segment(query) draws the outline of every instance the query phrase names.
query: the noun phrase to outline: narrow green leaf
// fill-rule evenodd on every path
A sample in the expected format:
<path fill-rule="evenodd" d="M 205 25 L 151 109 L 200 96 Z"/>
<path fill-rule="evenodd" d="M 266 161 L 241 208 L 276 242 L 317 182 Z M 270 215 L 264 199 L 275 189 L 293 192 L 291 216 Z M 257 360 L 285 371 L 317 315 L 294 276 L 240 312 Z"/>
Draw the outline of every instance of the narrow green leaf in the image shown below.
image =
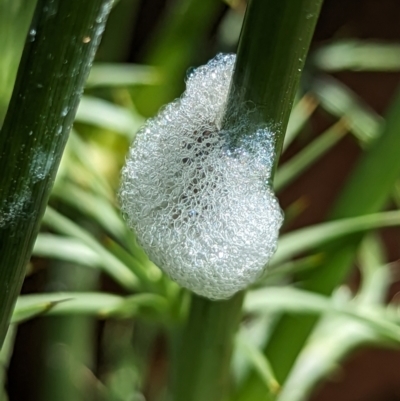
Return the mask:
<path fill-rule="evenodd" d="M 152 289 L 160 288 L 160 286 L 156 284 L 160 280 L 162 276 L 162 272 L 157 266 L 152 263 L 139 247 L 134 254 L 130 253 L 114 241 L 110 240 L 106 240 L 106 245 L 107 249 L 133 271 L 143 284 L 145 288 Z"/>
<path fill-rule="evenodd" d="M 284 151 L 293 141 L 309 119 L 317 107 L 318 105 L 318 101 L 312 94 L 308 93 L 303 96 L 295 106 L 291 112 L 286 132 L 283 147 Z"/>
<path fill-rule="evenodd" d="M 110 202 L 109 200 L 92 193 L 77 186 L 67 181 L 68 182 L 62 182 L 55 186 L 52 193 L 52 197 L 56 197 L 65 203 L 71 206 L 80 212 L 85 216 L 92 218 L 95 221 L 107 232 L 111 234 L 120 241 L 123 242 L 125 238 L 127 229 L 120 215 Z"/>
<path fill-rule="evenodd" d="M 153 67 L 135 64 L 107 63 L 95 63 L 93 66 L 86 83 L 86 88 L 101 87 L 118 87 L 120 86 L 125 87 L 137 85 L 152 85 L 160 83 L 161 79 L 160 75 L 157 69 Z"/>
<path fill-rule="evenodd" d="M 252 290 L 247 292 L 244 304 L 244 311 L 248 313 L 264 313 L 274 311 L 283 311 L 300 314 L 319 314 L 328 311 L 332 308 L 331 301 L 328 297 L 299 289 L 291 287 L 266 287 L 262 289 Z"/>
<path fill-rule="evenodd" d="M 79 240 L 73 238 L 44 233 L 40 233 L 37 237 L 33 251 L 33 255 L 39 257 L 61 260 L 89 267 L 99 267 L 101 264 L 101 259 L 96 252 Z"/>
<path fill-rule="evenodd" d="M 396 43 L 392 43 L 352 40 L 341 40 L 325 45 L 315 51 L 311 58 L 317 67 L 326 71 L 333 72 L 344 70 L 363 71 L 400 71 L 400 45 Z"/>
<path fill-rule="evenodd" d="M 302 252 L 306 252 L 327 242 L 353 233 L 385 227 L 396 226 L 400 224 L 400 211 L 385 212 L 338 220 L 300 229 L 290 233 L 282 235 L 278 245 L 278 249 L 271 262 L 271 265 L 275 265 L 294 256 L 298 253 Z"/>
<path fill-rule="evenodd" d="M 337 143 L 347 132 L 347 123 L 343 120 L 339 120 L 338 122 L 328 129 L 310 144 L 307 146 L 300 152 L 280 167 L 276 173 L 274 183 L 274 187 L 276 191 L 281 190 L 291 183 L 296 178 L 300 175 Z"/>
<path fill-rule="evenodd" d="M 357 301 L 362 304 L 383 304 L 385 301 L 387 296 L 388 290 L 394 279 L 391 274 L 389 265 L 386 264 L 386 259 L 384 255 L 384 248 L 378 236 L 373 235 L 367 235 L 364 239 L 361 244 L 358 255 L 359 267 L 361 275 L 361 287 L 357 296 Z"/>
<path fill-rule="evenodd" d="M 347 87 L 338 81 L 331 77 L 324 77 L 313 81 L 312 91 L 319 100 L 322 107 L 327 111 L 337 117 L 345 119 L 351 132 L 359 139 L 362 144 L 367 145 L 373 142 L 381 134 L 383 123 L 383 119 L 367 105 L 354 93 Z"/>
<path fill-rule="evenodd" d="M 276 394 L 280 391 L 280 386 L 276 379 L 271 366 L 269 362 L 260 350 L 256 347 L 242 335 L 236 335 L 236 345 L 239 349 L 249 360 L 253 366 L 255 370 L 259 373 L 260 377 L 264 382 L 268 389 L 272 394 Z"/>
<path fill-rule="evenodd" d="M 61 234 L 69 236 L 80 240 L 94 251 L 98 256 L 102 262 L 101 266 L 105 272 L 117 281 L 120 285 L 129 290 L 136 289 L 140 283 L 137 278 L 131 270 L 111 253 L 104 248 L 94 237 L 70 220 L 53 209 L 48 207 L 43 218 L 43 224 L 55 231 Z"/>
<path fill-rule="evenodd" d="M 106 317 L 110 310 L 114 310 L 123 303 L 123 297 L 102 293 L 47 293 L 35 295 L 25 295 L 19 297 L 12 318 L 12 323 L 18 323 L 31 318 L 40 314 L 76 314 L 93 315 L 101 317 Z"/>
<path fill-rule="evenodd" d="M 16 333 L 18 328 L 14 325 L 11 325 L 8 330 L 7 334 L 5 338 L 3 346 L 0 351 L 0 401 L 7 401 L 9 400 L 7 392 L 7 376 L 9 364 L 13 353 Z"/>
<path fill-rule="evenodd" d="M 382 336 L 367 324 L 350 319 L 344 316 L 329 315 L 320 322 L 312 336 L 301 352 L 292 369 L 276 401 L 306 401 L 310 399 L 311 394 L 319 382 L 337 369 L 344 358 L 350 354 L 354 349 L 367 344 L 382 344 Z"/>
<path fill-rule="evenodd" d="M 55 315 L 59 316 L 64 315 L 89 315 L 104 318 L 114 317 L 127 318 L 136 315 L 140 308 L 150 308 L 154 310 L 158 313 L 166 313 L 168 305 L 165 299 L 157 295 L 142 293 L 142 294 L 125 297 L 104 293 L 64 292 L 66 293 L 46 293 L 31 295 L 24 295 L 19 297 L 13 314 L 12 323 L 18 323 L 39 315 L 45 314 L 50 316 Z"/>
<path fill-rule="evenodd" d="M 272 269 L 267 270 L 264 274 L 254 285 L 254 287 L 258 287 L 273 283 L 278 280 L 284 279 L 293 274 L 314 269 L 318 267 L 323 263 L 324 259 L 323 254 L 315 254 L 317 255 L 308 256 L 306 257 L 288 261 L 273 267 Z"/>
<path fill-rule="evenodd" d="M 390 320 L 390 314 L 383 308 L 369 306 L 365 308 L 355 302 L 334 302 L 335 300 L 323 295 L 291 287 L 268 287 L 262 289 L 250 291 L 245 298 L 244 306 L 244 310 L 249 313 L 270 313 L 272 310 L 294 314 L 322 314 L 328 312 L 350 317 L 356 320 L 367 324 L 388 340 L 400 342 L 400 325 Z"/>
<path fill-rule="evenodd" d="M 0 0 L 0 52 L 1 56 L 0 63 L 0 127 L 1 127 L 14 84 L 18 67 L 26 37 L 36 3 L 36 0 Z"/>
<path fill-rule="evenodd" d="M 95 97 L 83 96 L 76 115 L 76 121 L 83 123 L 94 125 L 103 129 L 126 135 L 127 137 L 131 139 L 144 122 L 143 118 L 137 114 L 134 114 L 133 112 L 107 101 Z"/>
<path fill-rule="evenodd" d="M 89 180 L 90 188 L 98 195 L 111 201 L 114 199 L 114 190 L 104 176 L 100 174 L 97 167 L 92 158 L 87 155 L 92 155 L 92 144 L 84 141 L 77 132 L 72 129 L 70 135 L 67 145 L 67 150 L 71 150 L 71 154 L 75 156 L 77 160 L 73 162 L 66 161 L 68 172 L 72 169 L 72 167 L 79 171 L 75 174 L 82 179 L 82 172 L 77 165 L 80 164 L 85 170 L 85 176 Z M 74 181 L 76 182 L 80 182 L 75 175 L 71 174 Z M 59 178 L 57 174 L 55 186 L 57 186 Z M 60 185 L 64 185 L 63 181 Z"/>

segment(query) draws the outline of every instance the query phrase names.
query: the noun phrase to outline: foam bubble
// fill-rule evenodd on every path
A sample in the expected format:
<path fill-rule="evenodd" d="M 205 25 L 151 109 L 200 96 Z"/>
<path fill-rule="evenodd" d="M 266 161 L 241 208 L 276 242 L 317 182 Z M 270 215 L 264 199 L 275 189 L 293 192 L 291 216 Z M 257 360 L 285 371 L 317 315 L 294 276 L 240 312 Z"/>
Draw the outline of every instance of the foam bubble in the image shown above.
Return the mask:
<path fill-rule="evenodd" d="M 165 107 L 139 131 L 130 149 L 122 175 L 120 202 L 127 223 L 136 234 L 139 242 L 151 260 L 180 285 L 211 299 L 224 299 L 245 288 L 259 277 L 276 249 L 279 229 L 283 220 L 281 209 L 269 183 L 274 157 L 274 135 L 265 127 L 255 127 L 250 124 L 246 112 L 241 116 L 235 133 L 220 130 L 235 59 L 235 55 L 219 55 L 206 65 L 196 69 L 188 75 L 186 92 L 181 97 Z M 231 137 L 239 138 L 232 147 Z M 246 136 L 235 135 L 246 130 Z"/>

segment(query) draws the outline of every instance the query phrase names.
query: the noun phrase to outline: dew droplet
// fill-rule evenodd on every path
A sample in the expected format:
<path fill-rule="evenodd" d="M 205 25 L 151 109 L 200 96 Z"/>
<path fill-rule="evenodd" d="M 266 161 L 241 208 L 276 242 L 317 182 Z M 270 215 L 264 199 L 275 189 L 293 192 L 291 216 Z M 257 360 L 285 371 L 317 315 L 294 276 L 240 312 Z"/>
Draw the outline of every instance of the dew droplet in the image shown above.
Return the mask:
<path fill-rule="evenodd" d="M 37 34 L 36 30 L 32 28 L 29 32 L 29 33 L 28 37 L 30 42 L 34 42 L 36 37 L 36 32 Z"/>

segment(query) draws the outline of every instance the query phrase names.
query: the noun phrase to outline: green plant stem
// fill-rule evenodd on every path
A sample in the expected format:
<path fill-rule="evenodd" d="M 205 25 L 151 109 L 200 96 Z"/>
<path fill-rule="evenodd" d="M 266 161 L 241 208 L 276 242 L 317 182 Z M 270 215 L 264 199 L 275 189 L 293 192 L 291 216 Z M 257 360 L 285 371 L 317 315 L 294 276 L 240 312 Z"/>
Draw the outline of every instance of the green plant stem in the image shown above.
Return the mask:
<path fill-rule="evenodd" d="M 93 385 L 88 378 L 88 371 L 93 370 L 94 354 L 95 319 L 90 316 L 72 316 L 48 317 L 45 322 L 44 345 L 45 360 L 48 361 L 43 368 L 43 375 L 40 390 L 42 401 L 80 401 L 93 399 Z M 55 291 L 67 288 L 71 295 L 76 291 L 86 291 L 95 289 L 98 276 L 97 272 L 63 262 L 53 262 L 50 266 L 48 287 L 52 287 Z"/>
<path fill-rule="evenodd" d="M 232 342 L 240 320 L 244 293 L 240 292 L 230 299 L 225 301 L 211 301 L 196 295 L 192 296 L 189 319 L 184 331 L 180 352 L 177 380 L 177 389 L 173 398 L 177 401 L 201 401 L 208 400 L 212 401 L 223 400 L 229 383 L 230 361 L 232 349 Z"/>
<path fill-rule="evenodd" d="M 279 156 L 298 82 L 321 5 L 321 0 L 250 0 L 242 29 L 235 69 L 229 96 L 227 109 L 240 107 L 250 101 L 256 108 L 256 112 L 251 114 L 254 124 L 271 127 L 276 133 L 276 162 Z M 226 386 L 229 376 L 230 359 L 234 334 L 237 328 L 244 294 L 240 293 L 229 300 L 216 302 L 193 295 L 187 324 L 181 346 L 176 377 L 176 391 L 174 397 L 175 401 L 222 401 L 226 395 Z M 236 122 L 228 118 L 225 123 L 225 129 Z"/>
<path fill-rule="evenodd" d="M 286 130 L 296 91 L 320 9 L 323 0 L 299 0 L 295 1 L 285 0 L 281 1 L 275 0 L 254 0 L 249 2 L 240 39 L 236 64 L 229 95 L 228 106 L 246 105 L 249 101 L 257 108 L 251 117 L 254 123 L 263 126 L 267 125 L 275 135 L 276 165 L 280 155 Z M 236 124 L 234 119 L 226 124 Z"/>
<path fill-rule="evenodd" d="M 65 144 L 74 119 L 79 100 L 106 22 L 113 0 L 70 0 L 66 1 L 40 0 L 37 5 L 32 24 L 29 31 L 17 77 L 16 83 L 0 137 L 0 169 L 3 173 L 0 179 L 0 346 L 3 341 L 11 313 L 23 280 L 25 267 L 28 262 Z"/>

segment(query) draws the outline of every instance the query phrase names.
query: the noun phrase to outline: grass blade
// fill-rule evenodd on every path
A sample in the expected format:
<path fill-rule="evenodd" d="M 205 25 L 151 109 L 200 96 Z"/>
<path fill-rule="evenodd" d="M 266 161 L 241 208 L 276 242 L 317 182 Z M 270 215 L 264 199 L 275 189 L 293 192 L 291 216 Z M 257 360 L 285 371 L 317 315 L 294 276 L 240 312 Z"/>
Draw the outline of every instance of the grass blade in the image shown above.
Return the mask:
<path fill-rule="evenodd" d="M 343 40 L 328 44 L 317 50 L 313 55 L 312 59 L 316 66 L 321 69 L 326 71 L 333 72 L 344 70 L 363 71 L 400 71 L 400 45 L 396 43 L 390 43 L 354 40 Z"/>
<path fill-rule="evenodd" d="M 252 364 L 255 370 L 259 373 L 260 377 L 264 382 L 268 389 L 273 395 L 279 392 L 280 386 L 276 379 L 272 369 L 269 362 L 265 357 L 262 352 L 243 336 L 239 335 L 236 338 L 236 346 L 245 354 Z"/>
<path fill-rule="evenodd" d="M 301 252 L 306 252 L 327 242 L 347 236 L 354 233 L 385 227 L 396 226 L 400 224 L 400 211 L 392 211 L 338 220 L 329 222 L 297 230 L 288 234 L 282 235 L 278 245 L 278 249 L 271 262 L 271 266 L 291 258 Z"/>
<path fill-rule="evenodd" d="M 96 63 L 92 68 L 86 83 L 86 88 L 103 87 L 127 87 L 137 85 L 154 85 L 160 83 L 161 78 L 156 68 L 137 64 L 105 63 Z"/>
<path fill-rule="evenodd" d="M 133 290 L 137 288 L 139 282 L 136 276 L 130 269 L 111 253 L 106 249 L 93 237 L 86 231 L 64 216 L 49 207 L 48 207 L 43 218 L 43 224 L 57 232 L 80 240 L 97 254 L 100 259 L 103 270 L 119 283 L 123 287 L 129 290 Z"/>
<path fill-rule="evenodd" d="M 276 191 L 281 190 L 291 183 L 296 178 L 300 175 L 316 161 L 321 157 L 339 141 L 347 132 L 347 123 L 343 120 L 339 120 L 338 122 L 328 129 L 310 144 L 286 163 L 282 165 L 276 173 L 274 183 L 274 187 Z"/>

